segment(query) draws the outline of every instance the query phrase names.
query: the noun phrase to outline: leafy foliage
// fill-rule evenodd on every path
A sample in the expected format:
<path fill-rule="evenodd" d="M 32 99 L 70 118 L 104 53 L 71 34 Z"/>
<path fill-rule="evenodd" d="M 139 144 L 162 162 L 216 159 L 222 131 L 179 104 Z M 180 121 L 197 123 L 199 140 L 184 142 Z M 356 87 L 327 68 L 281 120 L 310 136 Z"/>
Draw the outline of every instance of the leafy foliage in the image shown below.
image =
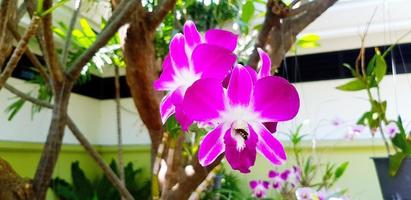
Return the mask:
<path fill-rule="evenodd" d="M 244 199 L 243 194 L 240 188 L 239 184 L 240 180 L 239 179 L 236 175 L 231 173 L 227 173 L 226 170 L 222 169 L 220 173 L 215 176 L 213 185 L 214 186 L 203 192 L 200 199 L 204 200 L 225 199 Z"/>
<path fill-rule="evenodd" d="M 325 162 L 327 163 L 322 163 L 318 162 L 313 154 L 309 153 L 305 153 L 302 151 L 301 144 L 302 139 L 306 136 L 301 133 L 302 128 L 302 124 L 297 126 L 296 130 L 291 132 L 288 136 L 292 144 L 291 152 L 294 156 L 296 161 L 297 166 L 301 169 L 301 174 L 300 187 L 313 187 L 319 190 L 324 188 L 327 189 L 333 187 L 336 182 L 342 177 L 346 170 L 349 164 L 348 162 L 344 162 L 338 165 L 333 163 Z M 286 193 L 290 193 L 289 191 L 282 191 Z M 294 195 L 294 191 L 290 192 Z"/>
<path fill-rule="evenodd" d="M 393 155 L 389 155 L 390 163 L 390 167 L 389 174 L 393 176 L 395 175 L 400 167 L 403 160 L 407 157 L 411 156 L 411 141 L 407 138 L 411 136 L 406 133 L 402 123 L 401 117 L 398 117 L 398 120 L 389 120 L 386 115 L 387 105 L 387 101 L 382 100 L 380 96 L 380 84 L 387 72 L 387 64 L 384 57 L 391 51 L 393 46 L 391 46 L 382 54 L 376 47 L 374 56 L 368 61 L 366 66 L 363 64 L 359 64 L 358 59 L 355 69 L 348 65 L 345 65 L 351 72 L 354 77 L 354 79 L 336 88 L 343 91 L 361 91 L 365 90 L 367 93 L 370 106 L 370 110 L 363 113 L 356 124 L 367 125 L 373 135 L 379 130 L 385 142 L 388 153 L 390 148 L 384 132 L 384 126 L 387 126 L 391 122 L 395 122 L 400 133 L 395 133 L 395 137 L 390 138 L 392 146 L 400 151 Z M 372 90 L 376 90 L 377 97 L 373 96 Z M 364 56 L 360 54 L 359 58 L 364 62 Z"/>
<path fill-rule="evenodd" d="M 71 169 L 72 173 L 72 184 L 58 177 L 52 180 L 50 187 L 53 191 L 60 199 L 69 200 L 110 200 L 121 199 L 119 192 L 114 188 L 109 180 L 104 175 L 94 183 L 87 178 L 83 170 L 81 169 L 78 161 L 72 163 Z M 141 180 L 142 170 L 140 169 L 134 169 L 133 163 L 128 163 L 125 167 L 125 178 L 127 188 L 133 196 L 137 199 L 150 199 L 150 183 L 147 179 L 146 181 Z M 113 159 L 110 165 L 111 169 L 118 175 L 118 169 L 117 165 Z"/>

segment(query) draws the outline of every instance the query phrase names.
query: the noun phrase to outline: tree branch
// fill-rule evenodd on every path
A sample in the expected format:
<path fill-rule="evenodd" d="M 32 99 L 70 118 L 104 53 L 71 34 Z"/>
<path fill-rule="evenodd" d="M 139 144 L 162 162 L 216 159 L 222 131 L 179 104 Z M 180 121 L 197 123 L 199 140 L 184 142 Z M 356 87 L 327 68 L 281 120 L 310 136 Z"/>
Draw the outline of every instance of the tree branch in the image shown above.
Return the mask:
<path fill-rule="evenodd" d="M 0 90 L 6 82 L 8 78 L 12 75 L 12 73 L 16 67 L 18 62 L 23 54 L 26 50 L 28 46 L 28 42 L 31 37 L 35 34 L 37 28 L 40 21 L 40 17 L 36 16 L 35 16 L 27 29 L 25 33 L 19 42 L 4 70 L 0 76 Z"/>
<path fill-rule="evenodd" d="M 51 13 L 43 17 L 43 27 L 42 25 L 44 39 L 44 43 L 45 49 L 42 49 L 45 56 L 45 58 L 47 65 L 48 65 L 52 80 L 51 81 L 53 84 L 53 88 L 55 83 L 61 83 L 64 79 L 61 66 L 59 64 L 57 60 L 54 44 L 54 41 L 52 27 L 52 15 Z M 44 0 L 44 10 L 46 10 L 52 7 L 53 1 L 51 0 Z"/>
<path fill-rule="evenodd" d="M 130 1 L 123 0 L 113 14 L 109 21 L 110 22 L 106 26 L 98 36 L 96 40 L 91 47 L 87 49 L 84 53 L 77 58 L 72 65 L 67 73 L 66 73 L 69 80 L 74 81 L 79 77 L 80 73 L 83 68 L 87 63 L 95 54 L 98 50 L 104 46 L 124 23 L 126 18 L 130 15 L 137 5 L 138 1 L 134 0 L 128 0 Z M 118 14 L 115 14 L 117 10 L 118 10 Z"/>
<path fill-rule="evenodd" d="M 304 8 L 305 12 L 295 18 L 290 18 L 290 20 L 286 20 L 285 23 L 289 23 L 292 24 L 291 28 L 291 32 L 295 35 L 296 35 L 300 32 L 307 26 L 311 23 L 323 13 L 330 7 L 335 4 L 338 0 L 317 0 L 307 3 L 306 4 L 306 5 L 299 6 L 303 8 Z"/>
<path fill-rule="evenodd" d="M 169 12 L 169 11 L 173 9 L 176 3 L 176 0 L 164 0 L 161 5 L 157 6 L 155 10 L 151 13 L 150 14 L 150 18 L 149 29 L 153 31 L 155 30 L 167 15 Z"/>
<path fill-rule="evenodd" d="M 4 39 L 7 33 L 7 22 L 9 18 L 10 7 L 12 3 L 12 1 L 10 0 L 3 0 L 0 5 L 0 42 L 0 47 L 3 46 Z M 3 64 L 1 63 L 0 63 L 1 66 Z M 8 42 L 7 40 L 6 42 Z"/>
<path fill-rule="evenodd" d="M 5 88 L 12 93 L 24 100 L 28 101 L 32 103 L 46 108 L 53 109 L 53 105 L 45 101 L 40 100 L 29 95 L 28 95 L 7 83 L 4 85 L 4 89 Z"/>
<path fill-rule="evenodd" d="M 201 165 L 198 160 L 198 154 L 196 153 L 192 160 L 193 161 L 192 165 L 194 169 L 195 173 L 191 176 L 188 175 L 184 173 L 184 175 L 180 178 L 179 185 L 177 190 L 171 191 L 168 197 L 169 200 L 180 199 L 188 199 L 190 195 L 197 188 L 193 188 L 193 186 L 198 186 L 207 176 L 212 170 L 220 164 L 222 159 L 225 158 L 223 154 L 218 157 L 212 164 L 206 167 L 201 166 Z"/>
<path fill-rule="evenodd" d="M 134 200 L 133 196 L 131 195 L 125 186 L 125 185 L 104 161 L 98 153 L 87 140 L 69 116 L 67 116 L 67 125 L 77 139 L 85 149 L 96 162 L 103 171 L 107 177 L 116 189 L 120 192 L 121 196 L 126 199 L 129 200 Z"/>
<path fill-rule="evenodd" d="M 45 70 L 44 66 L 41 63 L 35 55 L 31 52 L 29 48 L 27 48 L 25 54 L 32 63 L 44 80 L 47 81 L 49 80 L 49 76 Z M 8 23 L 8 28 L 17 42 L 20 41 L 21 37 L 20 35 L 15 28 L 9 21 Z"/>
<path fill-rule="evenodd" d="M 267 44 L 268 37 L 270 32 L 275 24 L 279 24 L 280 22 L 280 17 L 276 16 L 271 10 L 273 6 L 273 0 L 268 0 L 266 6 L 266 11 L 265 18 L 263 23 L 262 28 L 258 35 L 253 52 L 249 59 L 248 65 L 249 65 L 255 69 L 257 69 L 257 65 L 260 58 L 258 53 L 257 48 L 260 48 L 265 49 L 265 45 Z"/>

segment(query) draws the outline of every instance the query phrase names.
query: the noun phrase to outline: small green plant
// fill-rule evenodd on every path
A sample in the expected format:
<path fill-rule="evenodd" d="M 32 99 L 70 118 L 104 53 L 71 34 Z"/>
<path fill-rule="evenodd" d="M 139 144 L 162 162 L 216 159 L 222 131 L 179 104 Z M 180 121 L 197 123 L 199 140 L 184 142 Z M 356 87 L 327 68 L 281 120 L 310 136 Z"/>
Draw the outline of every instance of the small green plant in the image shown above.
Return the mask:
<path fill-rule="evenodd" d="M 367 94 L 370 110 L 363 113 L 357 122 L 357 124 L 367 126 L 372 134 L 373 137 L 379 131 L 384 142 L 389 159 L 389 164 L 390 168 L 389 172 L 391 176 L 395 176 L 403 160 L 411 155 L 411 145 L 410 134 L 405 131 L 400 115 L 397 120 L 388 119 L 386 115 L 387 109 L 387 101 L 382 99 L 380 93 L 380 84 L 387 72 L 387 65 L 385 58 L 392 49 L 394 47 L 392 46 L 382 53 L 375 47 L 375 53 L 365 66 L 365 51 L 363 47 L 356 61 L 355 69 L 348 64 L 344 64 L 351 72 L 354 78 L 354 79 L 344 84 L 337 87 L 337 89 L 348 92 L 365 91 Z M 395 152 L 394 154 L 391 154 L 391 145 Z"/>
<path fill-rule="evenodd" d="M 214 183 L 212 187 L 208 188 L 208 190 L 207 190 L 202 193 L 201 200 L 207 200 L 228 199 L 243 199 L 244 197 L 239 185 L 240 185 L 240 181 L 238 177 L 234 174 L 233 173 L 229 173 L 224 169 L 222 169 L 216 176 L 214 179 Z"/>
<path fill-rule="evenodd" d="M 114 188 L 109 180 L 104 175 L 93 183 L 90 179 L 87 178 L 78 161 L 72 163 L 71 170 L 72 183 L 71 183 L 58 177 L 51 181 L 50 187 L 58 198 L 65 200 L 112 200 L 121 199 L 119 192 Z M 125 175 L 126 187 L 135 198 L 136 199 L 150 199 L 150 187 L 151 183 L 147 180 L 141 180 L 142 173 L 142 169 L 135 169 L 131 162 L 124 167 Z M 110 164 L 111 169 L 118 175 L 118 167 L 115 161 L 113 159 Z"/>

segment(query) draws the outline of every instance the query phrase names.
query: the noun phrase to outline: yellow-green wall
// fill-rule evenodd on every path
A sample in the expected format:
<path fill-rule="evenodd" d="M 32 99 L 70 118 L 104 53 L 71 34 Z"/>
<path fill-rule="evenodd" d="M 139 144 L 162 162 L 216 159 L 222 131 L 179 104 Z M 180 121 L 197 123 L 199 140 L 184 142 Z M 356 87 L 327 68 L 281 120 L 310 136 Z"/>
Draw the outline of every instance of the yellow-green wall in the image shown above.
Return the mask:
<path fill-rule="evenodd" d="M 365 199 L 382 200 L 377 178 L 373 163 L 370 157 L 377 156 L 384 156 L 385 152 L 382 144 L 379 143 L 374 145 L 369 141 L 365 141 L 340 144 L 337 145 L 331 142 L 322 145 L 316 148 L 317 158 L 324 162 L 328 161 L 336 163 L 341 163 L 348 160 L 350 163 L 346 173 L 337 185 L 340 188 L 347 188 L 353 200 L 361 200 Z M 17 172 L 24 177 L 33 177 L 40 155 L 43 144 L 12 142 L 0 142 L 0 156 L 10 162 Z M 101 171 L 90 157 L 84 151 L 80 145 L 64 145 L 59 158 L 54 174 L 55 175 L 70 181 L 70 163 L 76 160 L 80 161 L 81 168 L 84 169 L 88 177 L 93 179 L 101 175 Z M 141 167 L 145 171 L 145 175 L 148 177 L 150 169 L 150 150 L 149 146 L 134 145 L 124 147 L 124 160 L 133 162 L 135 166 Z M 254 179 L 266 179 L 268 170 L 275 168 L 267 160 L 258 155 L 256 163 L 250 174 L 242 174 L 235 172 L 241 180 L 241 185 L 244 191 L 249 191 L 248 186 L 248 181 Z M 117 153 L 115 146 L 95 146 L 107 162 L 116 157 Z M 294 158 L 289 153 L 287 165 L 292 165 Z M 306 144 L 304 149 L 311 152 L 309 144 Z M 49 194 L 47 199 L 51 200 L 56 198 Z"/>
<path fill-rule="evenodd" d="M 34 177 L 36 167 L 40 158 L 43 145 L 44 144 L 19 142 L 6 142 L 2 141 L 0 144 L 0 157 L 1 157 L 10 163 L 19 175 L 30 178 Z M 76 160 L 80 162 L 80 166 L 85 172 L 88 178 L 93 180 L 102 174 L 102 172 L 95 163 L 93 159 L 86 153 L 80 145 L 63 145 L 53 176 L 56 177 L 60 177 L 66 180 L 71 180 L 71 163 Z M 150 168 L 150 150 L 149 146 L 135 146 L 124 146 L 124 160 L 127 162 L 133 162 L 134 166 L 142 168 L 146 177 L 148 177 Z M 113 158 L 116 159 L 117 155 L 116 147 L 110 146 L 95 146 L 104 159 L 109 163 Z M 51 200 L 56 199 L 50 192 L 47 199 Z"/>

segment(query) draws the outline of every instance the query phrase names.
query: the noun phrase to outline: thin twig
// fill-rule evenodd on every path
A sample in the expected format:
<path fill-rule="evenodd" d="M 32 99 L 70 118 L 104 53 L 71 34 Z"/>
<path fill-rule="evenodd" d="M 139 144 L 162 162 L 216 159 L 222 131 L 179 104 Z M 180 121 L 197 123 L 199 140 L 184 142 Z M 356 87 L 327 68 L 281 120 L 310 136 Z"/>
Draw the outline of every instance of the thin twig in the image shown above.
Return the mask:
<path fill-rule="evenodd" d="M 95 41 L 90 48 L 89 48 L 81 55 L 75 60 L 73 64 L 69 69 L 67 73 L 67 77 L 71 80 L 75 80 L 79 77 L 80 73 L 83 68 L 87 63 L 95 54 L 98 50 L 104 46 L 124 23 L 126 18 L 129 17 L 130 12 L 134 10 L 137 5 L 138 1 L 131 0 L 129 1 L 123 1 L 119 4 L 121 4 L 126 4 L 118 15 L 114 15 L 110 18 L 113 18 L 111 23 L 107 24 L 105 28 L 100 33 Z M 123 6 L 119 5 L 118 8 L 119 10 Z"/>
<path fill-rule="evenodd" d="M 217 173 L 221 168 L 220 166 L 216 166 L 212 171 L 208 173 L 207 177 L 201 183 L 190 196 L 188 199 L 191 200 L 196 200 L 200 198 L 200 194 L 210 185 L 211 185 L 213 179 L 216 175 Z"/>
<path fill-rule="evenodd" d="M 20 41 L 19 41 L 17 46 L 13 53 L 4 70 L 0 76 L 0 91 L 3 86 L 7 80 L 12 74 L 12 73 L 16 67 L 18 62 L 23 54 L 26 50 L 28 46 L 28 42 L 31 37 L 35 34 L 37 28 L 40 21 L 40 17 L 36 16 L 35 16 Z"/>
<path fill-rule="evenodd" d="M 114 172 L 111 169 L 104 161 L 98 153 L 87 140 L 69 116 L 67 116 L 67 125 L 73 134 L 81 144 L 104 172 L 105 173 L 107 177 L 113 185 L 120 193 L 122 197 L 128 200 L 134 200 L 133 196 L 131 195 L 125 186 L 125 184 L 120 180 L 118 178 Z"/>
<path fill-rule="evenodd" d="M 158 200 L 160 197 L 159 186 L 158 175 L 160 168 L 161 159 L 164 152 L 164 151 L 169 135 L 166 131 L 162 136 L 162 140 L 159 146 L 158 147 L 155 159 L 153 166 L 152 175 L 152 199 L 154 200 Z"/>
<path fill-rule="evenodd" d="M 115 65 L 114 67 L 115 75 L 114 79 L 115 85 L 115 97 L 116 109 L 117 125 L 117 129 L 118 149 L 118 157 L 119 169 L 120 179 L 124 184 L 125 182 L 124 161 L 123 156 L 123 148 L 122 135 L 122 131 L 121 108 L 121 104 L 120 100 L 121 96 L 120 92 L 121 86 L 120 88 L 119 67 Z"/>
<path fill-rule="evenodd" d="M 19 90 L 7 83 L 5 83 L 4 88 L 5 88 L 12 93 L 24 100 L 26 100 L 32 103 L 46 108 L 53 109 L 53 105 L 48 102 L 40 100 L 31 96 L 26 94 L 23 92 Z"/>
<path fill-rule="evenodd" d="M 78 6 L 74 12 L 70 22 L 70 24 L 65 41 L 65 44 L 62 55 L 62 65 L 65 66 L 66 66 L 67 62 L 67 59 L 69 51 L 71 44 L 72 33 L 77 20 L 81 9 L 82 4 L 82 0 L 78 1 Z"/>
<path fill-rule="evenodd" d="M 31 52 L 29 48 L 27 48 L 25 54 L 32 63 L 44 80 L 47 81 L 49 80 L 49 76 L 45 70 L 44 66 L 41 63 L 35 55 Z M 21 38 L 20 34 L 17 31 L 13 25 L 9 22 L 8 23 L 8 28 L 11 33 L 16 40 L 17 41 L 19 41 Z"/>
<path fill-rule="evenodd" d="M 169 11 L 173 9 L 176 3 L 176 0 L 164 0 L 161 5 L 157 6 L 153 12 L 151 13 L 150 20 L 151 18 L 149 26 L 152 29 L 150 30 L 155 30 L 157 27 L 163 20 L 167 15 L 169 12 Z"/>

